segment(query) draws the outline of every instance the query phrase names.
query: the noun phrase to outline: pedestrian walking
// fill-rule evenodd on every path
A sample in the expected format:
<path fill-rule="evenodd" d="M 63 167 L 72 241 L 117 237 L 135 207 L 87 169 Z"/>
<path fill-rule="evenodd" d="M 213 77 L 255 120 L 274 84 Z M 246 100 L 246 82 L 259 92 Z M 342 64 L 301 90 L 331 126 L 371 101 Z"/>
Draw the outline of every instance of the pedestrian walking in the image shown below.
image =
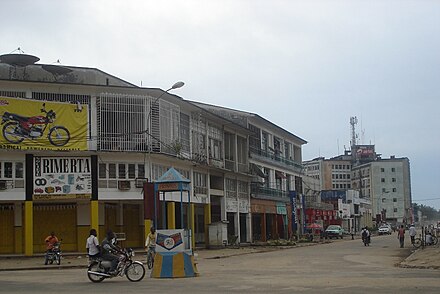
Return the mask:
<path fill-rule="evenodd" d="M 400 244 L 400 248 L 404 248 L 404 244 L 405 230 L 403 225 L 401 225 L 398 231 L 398 237 Z"/>
<path fill-rule="evenodd" d="M 411 239 L 411 244 L 414 244 L 415 241 L 416 231 L 414 224 L 411 224 L 409 230 L 409 235 Z"/>

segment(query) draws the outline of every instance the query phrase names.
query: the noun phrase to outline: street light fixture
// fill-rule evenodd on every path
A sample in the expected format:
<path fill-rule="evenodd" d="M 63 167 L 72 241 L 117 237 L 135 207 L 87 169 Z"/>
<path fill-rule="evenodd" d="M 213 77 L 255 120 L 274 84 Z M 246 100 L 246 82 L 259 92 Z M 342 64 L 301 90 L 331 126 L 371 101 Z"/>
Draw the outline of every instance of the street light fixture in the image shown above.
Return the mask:
<path fill-rule="evenodd" d="M 147 120 L 146 120 L 149 125 L 150 121 L 150 117 L 152 112 L 152 105 L 156 103 L 161 97 L 170 91 L 184 86 L 184 82 L 180 81 L 174 83 L 171 87 L 160 94 L 154 101 L 151 105 L 150 108 L 149 112 L 147 116 Z M 154 197 L 154 227 L 157 228 L 157 204 L 156 197 Z M 150 178 L 152 178 L 152 166 L 151 161 L 149 164 Z M 148 151 L 148 155 L 150 154 L 151 148 L 151 144 L 150 147 Z M 151 135 L 148 128 L 147 133 L 150 137 Z M 183 216 L 183 210 L 181 213 L 182 213 Z M 182 225 L 183 227 L 183 223 L 182 221 Z"/>

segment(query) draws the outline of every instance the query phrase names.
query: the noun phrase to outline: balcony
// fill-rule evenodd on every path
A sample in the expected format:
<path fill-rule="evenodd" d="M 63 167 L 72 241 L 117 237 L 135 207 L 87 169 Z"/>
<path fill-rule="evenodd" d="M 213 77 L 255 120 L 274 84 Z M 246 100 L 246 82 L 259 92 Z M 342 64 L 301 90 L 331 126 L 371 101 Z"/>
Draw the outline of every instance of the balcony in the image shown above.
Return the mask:
<path fill-rule="evenodd" d="M 251 183 L 251 196 L 254 198 L 270 200 L 288 202 L 290 198 L 288 192 L 286 191 L 270 188 L 265 187 L 258 183 Z"/>
<path fill-rule="evenodd" d="M 269 150 L 265 150 L 252 147 L 250 147 L 249 150 L 249 154 L 250 158 L 261 160 L 271 164 L 275 164 L 281 167 L 293 167 L 295 171 L 299 173 L 303 170 L 303 166 L 302 164 L 297 162 L 290 159 L 285 158 L 279 154 L 275 152 Z"/>

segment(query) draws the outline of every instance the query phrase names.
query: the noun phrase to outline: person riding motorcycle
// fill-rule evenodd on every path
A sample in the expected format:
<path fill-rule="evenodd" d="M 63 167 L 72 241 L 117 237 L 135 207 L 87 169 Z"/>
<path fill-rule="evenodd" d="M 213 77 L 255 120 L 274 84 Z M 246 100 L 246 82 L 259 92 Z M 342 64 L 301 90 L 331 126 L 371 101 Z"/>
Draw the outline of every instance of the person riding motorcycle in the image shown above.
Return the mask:
<path fill-rule="evenodd" d="M 363 241 L 365 245 L 369 244 L 370 242 L 370 233 L 367 227 L 364 227 L 362 230 L 361 234 L 362 238 Z"/>
<path fill-rule="evenodd" d="M 117 272 L 116 268 L 118 264 L 119 259 L 119 255 L 118 254 L 121 250 L 119 246 L 117 246 L 116 242 L 116 236 L 114 232 L 110 230 L 108 230 L 106 236 L 107 237 L 103 239 L 101 246 L 102 250 L 102 256 L 103 260 L 106 260 L 111 261 L 111 268 L 109 272 L 109 274 L 113 275 L 117 274 Z"/>
<path fill-rule="evenodd" d="M 48 254 L 50 254 L 52 252 L 55 245 L 56 244 L 59 242 L 58 238 L 56 237 L 54 232 L 52 231 L 49 236 L 48 235 L 45 239 L 45 242 L 47 247 L 46 248 L 45 263 L 43 264 L 47 265 L 48 263 Z"/>

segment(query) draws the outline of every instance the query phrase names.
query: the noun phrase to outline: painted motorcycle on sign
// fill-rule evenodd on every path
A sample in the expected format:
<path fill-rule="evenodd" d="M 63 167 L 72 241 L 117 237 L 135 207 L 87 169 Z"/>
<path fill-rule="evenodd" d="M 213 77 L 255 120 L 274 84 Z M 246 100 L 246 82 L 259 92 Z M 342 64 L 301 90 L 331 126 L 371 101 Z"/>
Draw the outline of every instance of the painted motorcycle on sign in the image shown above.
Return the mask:
<path fill-rule="evenodd" d="M 25 139 L 29 139 L 33 140 L 43 138 L 46 131 L 48 129 L 47 134 L 47 138 L 52 145 L 57 146 L 64 146 L 70 141 L 70 132 L 66 127 L 62 126 L 53 125 L 56 119 L 56 113 L 52 110 L 47 111 L 44 102 L 40 111 L 45 115 L 41 115 L 29 117 L 22 116 L 18 114 L 8 112 L 4 112 L 2 119 L 2 134 L 7 141 L 14 144 L 19 144 Z"/>

